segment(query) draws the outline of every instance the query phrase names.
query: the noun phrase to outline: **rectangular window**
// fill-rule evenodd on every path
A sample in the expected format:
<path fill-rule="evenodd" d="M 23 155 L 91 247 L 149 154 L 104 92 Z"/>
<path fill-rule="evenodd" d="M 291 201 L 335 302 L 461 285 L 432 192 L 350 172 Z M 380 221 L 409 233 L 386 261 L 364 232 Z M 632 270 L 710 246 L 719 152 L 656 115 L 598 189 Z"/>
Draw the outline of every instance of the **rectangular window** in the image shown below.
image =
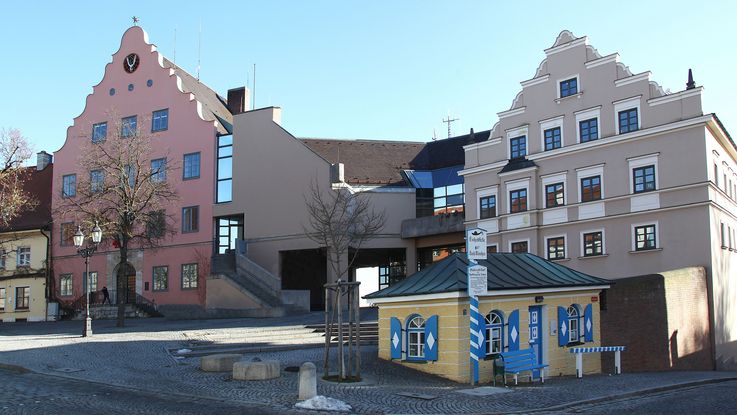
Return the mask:
<path fill-rule="evenodd" d="M 191 179 L 195 179 L 200 177 L 200 153 L 192 153 L 184 155 L 183 170 L 183 180 Z"/>
<path fill-rule="evenodd" d="M 146 235 L 150 238 L 156 239 L 161 238 L 165 235 L 166 231 L 166 215 L 164 209 L 150 212 L 146 218 Z"/>
<path fill-rule="evenodd" d="M 517 136 L 519 137 L 514 137 L 510 139 L 510 159 L 522 158 L 526 156 L 526 136 Z"/>
<path fill-rule="evenodd" d="M 60 296 L 73 296 L 73 281 L 72 274 L 60 274 Z"/>
<path fill-rule="evenodd" d="M 154 182 L 162 182 L 166 181 L 166 158 L 155 159 L 151 160 L 151 180 Z"/>
<path fill-rule="evenodd" d="M 722 249 L 727 248 L 726 242 L 727 242 L 726 232 L 726 228 L 724 223 L 722 222 L 720 223 L 721 243 L 721 247 L 724 248 Z"/>
<path fill-rule="evenodd" d="M 153 268 L 152 283 L 153 291 L 166 291 L 168 288 L 168 266 L 157 266 Z"/>
<path fill-rule="evenodd" d="M 95 271 L 91 271 L 87 279 L 87 283 L 89 287 L 89 291 L 91 292 L 95 292 L 97 291 L 98 283 L 98 273 Z M 83 282 L 86 275 L 86 273 L 83 273 Z M 87 289 L 86 286 L 85 289 Z"/>
<path fill-rule="evenodd" d="M 152 112 L 152 127 L 151 131 L 154 132 L 163 131 L 168 129 L 168 109 L 161 110 Z"/>
<path fill-rule="evenodd" d="M 633 169 L 633 187 L 634 193 L 639 193 L 651 191 L 656 190 L 655 177 L 655 169 L 654 165 L 650 165 Z"/>
<path fill-rule="evenodd" d="M 579 122 L 579 127 L 580 139 L 581 143 L 596 140 L 598 139 L 598 121 L 596 117 L 591 119 L 585 120 Z"/>
<path fill-rule="evenodd" d="M 198 230 L 198 224 L 199 206 L 192 206 L 190 207 L 186 207 L 182 209 L 182 233 L 197 232 Z"/>
<path fill-rule="evenodd" d="M 122 119 L 121 126 L 121 137 L 125 138 L 134 136 L 137 132 L 137 116 L 131 116 Z"/>
<path fill-rule="evenodd" d="M 480 206 L 480 218 L 482 219 L 496 217 L 496 196 L 492 195 L 492 196 L 481 197 L 479 200 Z"/>
<path fill-rule="evenodd" d="M 545 149 L 546 151 L 556 149 L 561 147 L 561 127 L 556 127 L 554 128 L 548 129 L 544 131 L 544 135 Z"/>
<path fill-rule="evenodd" d="M 565 259 L 566 255 L 565 250 L 565 237 L 556 237 L 554 238 L 549 238 L 547 241 L 547 259 L 552 260 L 561 259 Z"/>
<path fill-rule="evenodd" d="M 136 186 L 137 175 L 136 166 L 132 165 L 128 165 L 124 167 L 123 177 L 121 177 L 124 185 L 127 181 L 128 188 L 134 189 Z"/>
<path fill-rule="evenodd" d="M 72 197 L 76 196 L 76 174 L 69 174 L 62 177 L 63 184 L 62 189 L 62 197 Z"/>
<path fill-rule="evenodd" d="M 96 193 L 100 192 L 104 190 L 104 170 L 91 170 L 90 173 L 90 189 L 92 193 Z"/>
<path fill-rule="evenodd" d="M 587 202 L 601 199 L 601 180 L 600 176 L 592 176 L 592 177 L 581 178 L 581 202 Z"/>
<path fill-rule="evenodd" d="M 4 311 L 5 307 L 6 299 L 6 288 L 0 288 L 0 312 Z"/>
<path fill-rule="evenodd" d="M 61 224 L 61 240 L 60 242 L 61 246 L 72 246 L 74 243 L 73 239 L 75 232 L 75 228 L 74 223 L 70 222 Z"/>
<path fill-rule="evenodd" d="M 493 254 L 498 252 L 498 248 L 497 245 L 490 245 L 488 246 L 487 247 L 487 254 Z"/>
<path fill-rule="evenodd" d="M 556 207 L 564 205 L 564 183 L 556 183 L 545 186 L 546 201 L 546 207 L 549 208 Z"/>
<path fill-rule="evenodd" d="M 633 108 L 626 110 L 618 112 L 619 126 L 619 133 L 622 134 L 639 130 L 638 123 L 638 113 L 637 108 Z"/>
<path fill-rule="evenodd" d="M 31 263 L 31 247 L 19 247 L 17 250 L 17 263 L 16 263 L 18 267 L 29 267 Z"/>
<path fill-rule="evenodd" d="M 600 231 L 596 232 L 588 233 L 583 234 L 583 241 L 584 255 L 585 257 L 603 255 L 603 233 Z"/>
<path fill-rule="evenodd" d="M 578 93 L 577 82 L 577 78 L 570 78 L 572 79 L 565 80 L 560 82 L 560 96 L 561 98 L 577 94 Z"/>
<path fill-rule="evenodd" d="M 434 215 L 449 213 L 464 212 L 464 201 L 465 201 L 463 184 L 456 184 L 440 187 L 433 188 L 433 208 Z"/>
<path fill-rule="evenodd" d="M 654 224 L 652 225 L 637 226 L 634 230 L 635 232 L 635 250 L 639 251 L 655 249 L 657 247 L 656 234 L 656 227 Z"/>
<path fill-rule="evenodd" d="M 218 137 L 217 182 L 217 194 L 216 199 L 217 203 L 232 202 L 232 173 L 233 161 L 232 157 L 233 151 L 233 140 L 231 135 Z"/>
<path fill-rule="evenodd" d="M 198 266 L 197 262 L 192 264 L 182 264 L 182 272 L 181 289 L 196 289 L 198 286 Z"/>
<path fill-rule="evenodd" d="M 714 167 L 714 182 L 717 187 L 719 186 L 719 180 L 718 182 L 719 175 L 718 166 L 715 162 Z"/>
<path fill-rule="evenodd" d="M 522 212 L 527 210 L 527 189 L 520 189 L 516 190 L 510 191 L 510 213 Z"/>
<path fill-rule="evenodd" d="M 526 241 L 521 241 L 519 242 L 515 242 L 511 243 L 511 249 L 512 253 L 527 253 L 528 251 L 528 242 Z"/>
<path fill-rule="evenodd" d="M 0 269 L 5 269 L 6 267 L 6 253 L 5 249 L 0 249 Z"/>
<path fill-rule="evenodd" d="M 425 335 L 423 331 L 409 331 L 408 335 L 409 337 L 408 342 L 409 348 L 408 353 L 408 357 L 416 358 L 420 358 L 424 357 L 424 351 Z"/>
<path fill-rule="evenodd" d="M 92 143 L 99 143 L 105 140 L 107 135 L 107 121 L 102 123 L 94 124 L 92 134 Z"/>
<path fill-rule="evenodd" d="M 16 287 L 16 299 L 15 310 L 28 310 L 30 305 L 30 287 Z"/>

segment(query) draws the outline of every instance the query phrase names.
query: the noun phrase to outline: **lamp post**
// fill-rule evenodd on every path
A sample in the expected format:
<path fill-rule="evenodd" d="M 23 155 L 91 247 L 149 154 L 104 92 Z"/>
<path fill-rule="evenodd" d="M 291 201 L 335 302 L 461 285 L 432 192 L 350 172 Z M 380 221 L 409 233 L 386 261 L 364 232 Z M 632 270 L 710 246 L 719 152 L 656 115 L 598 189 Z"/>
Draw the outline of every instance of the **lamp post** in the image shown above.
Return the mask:
<path fill-rule="evenodd" d="M 77 247 L 77 251 L 85 260 L 85 271 L 84 278 L 86 279 L 85 284 L 85 302 L 86 306 L 85 317 L 85 324 L 82 335 L 84 337 L 92 336 L 92 321 L 89 310 L 90 285 L 89 276 L 89 257 L 96 251 L 97 247 L 101 240 L 102 232 L 96 221 L 91 235 L 92 243 L 83 248 L 82 246 L 84 242 L 85 236 L 79 225 L 78 229 L 73 238 L 75 247 Z"/>

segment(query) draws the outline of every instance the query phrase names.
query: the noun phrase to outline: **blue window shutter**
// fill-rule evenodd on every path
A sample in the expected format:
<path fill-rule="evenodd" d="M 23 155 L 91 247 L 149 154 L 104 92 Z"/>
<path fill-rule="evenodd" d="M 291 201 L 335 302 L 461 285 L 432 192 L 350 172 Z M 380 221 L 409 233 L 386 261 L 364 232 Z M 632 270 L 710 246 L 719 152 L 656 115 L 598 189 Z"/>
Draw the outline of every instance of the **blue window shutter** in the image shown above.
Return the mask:
<path fill-rule="evenodd" d="M 558 345 L 562 347 L 568 343 L 568 317 L 566 308 L 558 306 Z"/>
<path fill-rule="evenodd" d="M 389 338 L 390 344 L 390 359 L 401 359 L 401 355 L 403 343 L 402 336 L 402 327 L 401 323 L 399 319 L 395 317 L 391 317 L 390 324 L 390 334 Z"/>
<path fill-rule="evenodd" d="M 584 319 L 585 341 L 588 342 L 593 342 L 593 328 L 594 328 L 592 304 L 588 304 L 585 308 L 584 315 Z"/>
<path fill-rule="evenodd" d="M 519 323 L 519 310 L 514 310 L 509 314 L 508 323 L 508 351 L 515 351 L 519 350 L 519 340 L 520 336 Z"/>
<path fill-rule="evenodd" d="M 424 348 L 425 360 L 432 361 L 438 361 L 438 315 L 433 315 L 427 319 L 425 323 L 425 343 Z"/>

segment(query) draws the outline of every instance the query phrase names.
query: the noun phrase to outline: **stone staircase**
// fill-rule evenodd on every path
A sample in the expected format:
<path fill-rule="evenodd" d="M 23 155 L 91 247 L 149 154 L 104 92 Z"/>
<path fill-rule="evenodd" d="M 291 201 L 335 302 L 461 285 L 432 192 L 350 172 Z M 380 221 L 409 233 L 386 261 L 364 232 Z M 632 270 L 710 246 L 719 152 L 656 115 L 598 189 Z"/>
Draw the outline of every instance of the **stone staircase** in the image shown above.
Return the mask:
<path fill-rule="evenodd" d="M 118 307 L 117 305 L 90 305 L 90 314 L 93 320 L 110 320 L 117 319 Z M 150 314 L 135 304 L 125 304 L 125 318 L 140 318 L 155 317 L 156 315 Z M 85 310 L 81 310 L 76 312 L 72 320 L 83 320 L 85 317 Z"/>

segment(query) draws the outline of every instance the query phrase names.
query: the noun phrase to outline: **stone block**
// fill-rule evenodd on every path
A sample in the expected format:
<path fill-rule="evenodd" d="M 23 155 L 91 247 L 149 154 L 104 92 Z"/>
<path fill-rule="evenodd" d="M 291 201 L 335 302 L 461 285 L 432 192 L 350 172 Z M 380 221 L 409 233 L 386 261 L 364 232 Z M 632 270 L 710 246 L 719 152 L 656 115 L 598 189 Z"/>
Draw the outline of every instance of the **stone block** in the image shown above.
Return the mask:
<path fill-rule="evenodd" d="M 266 380 L 276 378 L 280 376 L 280 362 L 276 360 L 268 360 L 266 361 L 239 361 L 234 363 L 233 367 L 232 376 L 234 380 Z"/>
<path fill-rule="evenodd" d="M 202 357 L 200 363 L 200 370 L 208 372 L 225 372 L 232 371 L 234 363 L 235 363 L 242 359 L 242 354 L 216 354 Z"/>

